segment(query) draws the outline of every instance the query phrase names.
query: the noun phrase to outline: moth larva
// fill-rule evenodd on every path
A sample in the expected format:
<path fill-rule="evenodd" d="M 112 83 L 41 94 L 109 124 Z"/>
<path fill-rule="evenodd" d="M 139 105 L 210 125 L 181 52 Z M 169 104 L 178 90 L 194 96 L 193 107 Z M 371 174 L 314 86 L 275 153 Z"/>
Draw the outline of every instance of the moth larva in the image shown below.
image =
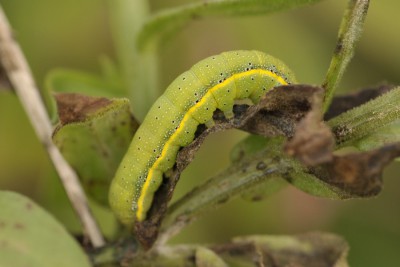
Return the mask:
<path fill-rule="evenodd" d="M 232 108 L 235 100 L 244 99 L 249 99 L 256 104 L 266 92 L 276 86 L 289 84 L 295 81 L 294 75 L 280 60 L 259 51 L 231 51 L 204 59 L 182 74 L 172 82 L 163 95 L 159 97 L 151 108 L 143 122 L 135 134 L 128 150 L 121 163 L 111 184 L 109 195 L 110 205 L 121 222 L 128 225 L 136 220 L 143 221 L 151 205 L 155 191 L 160 187 L 164 173 L 173 167 L 179 148 L 188 145 L 194 138 L 195 132 L 199 124 L 211 125 L 213 113 L 216 109 L 220 109 L 228 118 L 233 116 Z"/>

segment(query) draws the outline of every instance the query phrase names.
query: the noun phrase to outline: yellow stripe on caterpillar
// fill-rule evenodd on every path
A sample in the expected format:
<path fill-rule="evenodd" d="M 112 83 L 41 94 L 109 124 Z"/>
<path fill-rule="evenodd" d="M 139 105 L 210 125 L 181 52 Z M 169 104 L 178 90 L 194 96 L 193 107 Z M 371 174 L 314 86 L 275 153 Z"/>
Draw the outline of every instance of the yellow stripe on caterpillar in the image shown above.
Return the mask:
<path fill-rule="evenodd" d="M 154 104 L 136 133 L 126 154 L 120 165 L 112 182 L 109 195 L 110 205 L 120 221 L 126 224 L 132 224 L 135 220 L 142 221 L 146 219 L 146 214 L 151 205 L 155 191 L 160 187 L 164 173 L 173 167 L 179 148 L 187 145 L 194 139 L 194 135 L 198 125 L 203 124 L 209 125 L 214 111 L 218 108 L 226 114 L 232 114 L 233 102 L 238 99 L 248 99 L 257 104 L 262 95 L 275 86 L 284 85 L 295 82 L 294 74 L 279 60 L 261 52 L 255 51 L 231 51 L 207 58 L 194 65 L 189 71 L 185 72 L 172 82 L 165 92 Z"/>

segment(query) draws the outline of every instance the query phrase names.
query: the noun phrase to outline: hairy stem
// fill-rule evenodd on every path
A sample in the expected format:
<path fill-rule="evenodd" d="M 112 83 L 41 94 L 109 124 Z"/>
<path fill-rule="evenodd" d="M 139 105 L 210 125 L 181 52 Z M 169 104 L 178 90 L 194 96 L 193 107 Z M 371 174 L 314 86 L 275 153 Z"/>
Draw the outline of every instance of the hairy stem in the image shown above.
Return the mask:
<path fill-rule="evenodd" d="M 348 6 L 343 17 L 338 35 L 338 40 L 334 52 L 323 86 L 325 90 L 324 103 L 323 107 L 325 112 L 327 110 L 332 100 L 335 90 L 336 90 L 344 72 L 354 53 L 356 43 L 360 37 L 369 6 L 369 0 L 349 0 Z"/>
<path fill-rule="evenodd" d="M 400 106 L 397 104 L 400 103 L 400 87 L 397 87 L 389 92 L 360 106 L 350 110 L 328 121 L 328 126 L 330 126 L 335 136 L 336 136 L 337 148 L 340 148 L 349 145 L 363 137 L 380 130 L 381 128 L 394 122 L 400 120 Z"/>

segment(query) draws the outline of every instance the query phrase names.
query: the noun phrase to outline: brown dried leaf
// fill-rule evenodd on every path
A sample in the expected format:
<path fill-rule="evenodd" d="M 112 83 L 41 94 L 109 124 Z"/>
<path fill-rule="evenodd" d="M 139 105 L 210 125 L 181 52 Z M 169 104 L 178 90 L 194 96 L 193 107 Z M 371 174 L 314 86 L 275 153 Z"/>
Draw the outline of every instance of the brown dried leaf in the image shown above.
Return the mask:
<path fill-rule="evenodd" d="M 112 103 L 109 99 L 100 97 L 94 97 L 86 96 L 81 94 L 73 93 L 59 93 L 55 95 L 57 103 L 59 117 L 61 126 L 73 122 L 80 122 L 85 121 L 87 117 L 96 112 L 100 109 Z"/>
<path fill-rule="evenodd" d="M 314 166 L 323 163 L 332 161 L 332 153 L 334 148 L 335 140 L 329 127 L 322 122 L 322 114 L 321 116 L 323 93 L 319 93 L 314 95 L 314 99 L 312 102 L 313 105 L 310 111 L 297 125 L 294 137 L 286 143 L 285 149 L 286 153 L 297 158 L 307 166 Z"/>
<path fill-rule="evenodd" d="M 297 123 L 312 109 L 315 101 L 319 101 L 322 93 L 322 88 L 306 85 L 291 85 L 278 87 L 268 92 L 258 105 L 253 106 L 249 108 L 249 115 L 245 118 L 244 125 L 239 129 L 252 133 L 268 137 L 279 135 L 284 135 L 291 138 L 294 134 Z"/>
<path fill-rule="evenodd" d="M 310 170 L 310 172 L 326 183 L 333 187 L 340 192 L 343 198 L 366 197 L 376 196 L 381 190 L 383 185 L 382 174 L 385 166 L 387 165 L 396 158 L 400 156 L 400 143 L 388 145 L 378 149 L 366 152 L 358 153 L 353 153 L 341 156 L 334 156 L 332 161 Z"/>

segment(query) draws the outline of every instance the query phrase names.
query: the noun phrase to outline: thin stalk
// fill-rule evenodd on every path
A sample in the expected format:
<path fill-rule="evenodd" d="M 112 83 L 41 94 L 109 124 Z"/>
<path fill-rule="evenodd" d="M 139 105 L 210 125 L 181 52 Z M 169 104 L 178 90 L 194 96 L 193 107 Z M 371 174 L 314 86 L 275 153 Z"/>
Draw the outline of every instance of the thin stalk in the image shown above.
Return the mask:
<path fill-rule="evenodd" d="M 158 79 L 156 52 L 154 51 L 139 52 L 136 44 L 137 36 L 149 15 L 149 6 L 147 0 L 110 0 L 109 2 L 111 19 L 112 31 L 116 51 L 121 69 L 123 80 L 125 84 L 126 92 L 130 99 L 132 104 L 133 113 L 137 119 L 142 120 L 148 109 L 154 101 L 158 94 Z"/>
<path fill-rule="evenodd" d="M 333 56 L 324 82 L 322 86 L 325 90 L 324 103 L 323 108 L 325 112 L 331 103 L 335 90 L 336 90 L 344 72 L 354 53 L 356 43 L 360 37 L 369 6 L 369 0 L 349 0 L 348 6 L 343 17 L 339 31 L 337 44 Z"/>
<path fill-rule="evenodd" d="M 0 63 L 3 67 L 13 88 L 18 96 L 25 111 L 39 139 L 47 150 L 50 157 L 59 176 L 73 207 L 78 215 L 84 229 L 84 233 L 88 235 L 89 239 L 94 247 L 98 247 L 103 246 L 105 242 L 97 225 L 91 213 L 83 190 L 76 174 L 68 164 L 52 141 L 51 137 L 53 129 L 49 118 L 27 62 L 19 45 L 13 38 L 11 27 L 0 5 Z"/>

